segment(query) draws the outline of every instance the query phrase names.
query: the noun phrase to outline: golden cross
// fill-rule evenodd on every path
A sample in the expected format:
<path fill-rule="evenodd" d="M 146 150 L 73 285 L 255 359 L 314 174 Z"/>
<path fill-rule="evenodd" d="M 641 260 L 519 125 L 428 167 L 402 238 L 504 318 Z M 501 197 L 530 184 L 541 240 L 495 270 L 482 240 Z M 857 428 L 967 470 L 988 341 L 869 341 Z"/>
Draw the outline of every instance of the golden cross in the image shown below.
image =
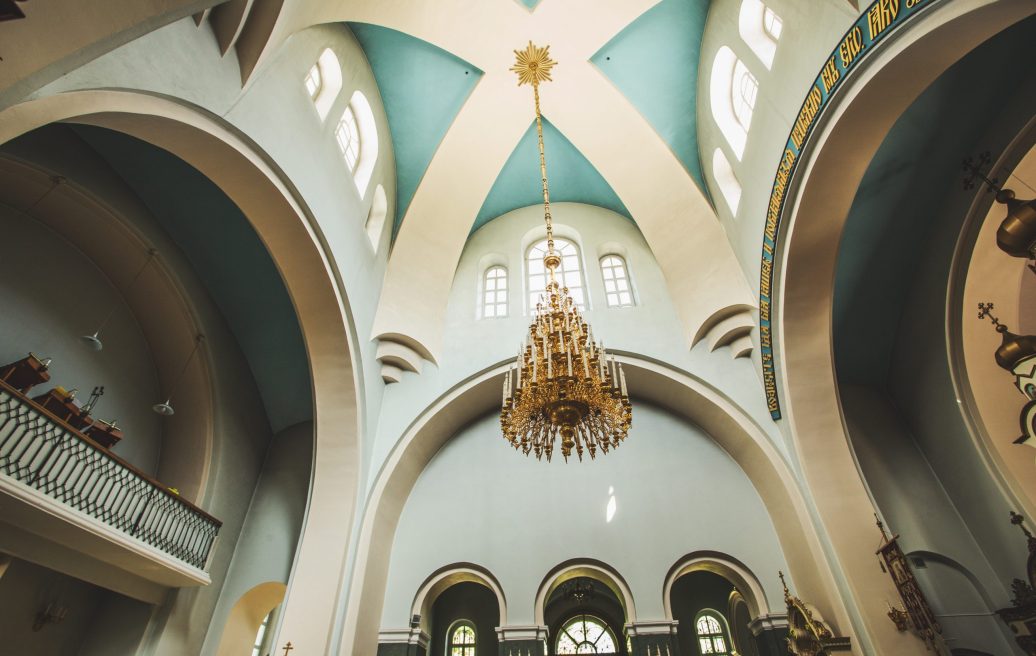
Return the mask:
<path fill-rule="evenodd" d="M 289 651 L 294 650 L 294 648 L 291 642 L 290 641 L 282 648 L 284 652 L 284 655 L 287 656 Z"/>

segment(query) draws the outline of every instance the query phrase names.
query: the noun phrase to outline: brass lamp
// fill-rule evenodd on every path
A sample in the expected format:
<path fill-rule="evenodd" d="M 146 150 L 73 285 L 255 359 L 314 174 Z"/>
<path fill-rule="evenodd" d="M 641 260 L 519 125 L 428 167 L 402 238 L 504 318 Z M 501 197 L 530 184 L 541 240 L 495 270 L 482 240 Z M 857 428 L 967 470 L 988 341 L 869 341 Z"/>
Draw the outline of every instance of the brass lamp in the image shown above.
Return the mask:
<path fill-rule="evenodd" d="M 580 461 L 586 451 L 593 460 L 598 450 L 606 453 L 624 440 L 631 425 L 632 413 L 622 366 L 598 343 L 566 288 L 558 282 L 556 272 L 562 257 L 555 251 L 539 97 L 539 84 L 551 80 L 550 71 L 557 63 L 549 58 L 549 47 L 536 47 L 531 42 L 524 51 L 515 51 L 517 62 L 511 70 L 519 75 L 519 86 L 530 83 L 533 87 L 548 251 L 542 259 L 549 275 L 545 291 L 538 302 L 526 337 L 520 347 L 516 362 L 505 375 L 502 398 L 501 423 L 503 435 L 517 449 L 551 461 L 556 439 L 560 434 L 562 455 L 566 461 L 574 449 Z"/>

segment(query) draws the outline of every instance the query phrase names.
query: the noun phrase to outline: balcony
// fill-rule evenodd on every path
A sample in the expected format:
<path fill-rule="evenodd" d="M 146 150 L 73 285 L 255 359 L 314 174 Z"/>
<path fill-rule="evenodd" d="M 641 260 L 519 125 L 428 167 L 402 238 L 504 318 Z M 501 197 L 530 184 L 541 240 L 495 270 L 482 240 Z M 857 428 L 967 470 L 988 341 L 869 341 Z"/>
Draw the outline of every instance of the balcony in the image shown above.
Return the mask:
<path fill-rule="evenodd" d="M 61 421 L 0 380 L 0 550 L 57 569 L 142 600 L 154 601 L 168 588 L 204 585 L 211 581 L 205 570 L 222 523 Z"/>

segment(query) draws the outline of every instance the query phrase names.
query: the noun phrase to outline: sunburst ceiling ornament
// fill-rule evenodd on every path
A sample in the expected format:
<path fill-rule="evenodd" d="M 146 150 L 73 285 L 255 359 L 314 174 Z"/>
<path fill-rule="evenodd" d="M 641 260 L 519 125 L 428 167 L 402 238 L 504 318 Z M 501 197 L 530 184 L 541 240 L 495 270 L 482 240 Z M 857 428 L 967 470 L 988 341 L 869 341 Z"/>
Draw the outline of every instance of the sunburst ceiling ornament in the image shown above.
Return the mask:
<path fill-rule="evenodd" d="M 516 64 L 510 70 L 518 74 L 520 86 L 527 84 L 531 84 L 535 87 L 544 82 L 552 81 L 551 70 L 558 63 L 549 57 L 549 46 L 539 47 L 530 42 L 524 51 L 515 50 Z"/>
<path fill-rule="evenodd" d="M 593 460 L 599 448 L 605 454 L 626 438 L 633 419 L 622 366 L 606 353 L 602 343 L 595 343 L 589 325 L 584 321 L 567 288 L 559 284 L 556 273 L 562 257 L 555 251 L 538 88 L 541 82 L 550 81 L 550 70 L 557 63 L 549 59 L 549 47 L 538 48 L 530 42 L 525 51 L 515 51 L 517 62 L 511 70 L 519 75 L 519 85 L 533 85 L 547 243 L 547 251 L 543 260 L 549 279 L 515 363 L 505 376 L 501 415 L 502 435 L 518 450 L 551 460 L 556 438 L 561 435 L 561 452 L 566 461 L 574 449 L 580 461 L 586 451 Z"/>

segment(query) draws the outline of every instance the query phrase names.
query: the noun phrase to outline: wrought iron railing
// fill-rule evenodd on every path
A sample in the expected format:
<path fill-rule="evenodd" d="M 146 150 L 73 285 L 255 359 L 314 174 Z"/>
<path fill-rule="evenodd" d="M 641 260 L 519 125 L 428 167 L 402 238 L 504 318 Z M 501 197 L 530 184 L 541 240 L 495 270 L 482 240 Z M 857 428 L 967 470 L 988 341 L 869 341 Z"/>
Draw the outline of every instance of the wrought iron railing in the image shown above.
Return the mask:
<path fill-rule="evenodd" d="M 0 381 L 0 472 L 65 504 L 199 569 L 204 569 L 221 525 L 217 520 L 126 462 L 107 451 Z"/>

